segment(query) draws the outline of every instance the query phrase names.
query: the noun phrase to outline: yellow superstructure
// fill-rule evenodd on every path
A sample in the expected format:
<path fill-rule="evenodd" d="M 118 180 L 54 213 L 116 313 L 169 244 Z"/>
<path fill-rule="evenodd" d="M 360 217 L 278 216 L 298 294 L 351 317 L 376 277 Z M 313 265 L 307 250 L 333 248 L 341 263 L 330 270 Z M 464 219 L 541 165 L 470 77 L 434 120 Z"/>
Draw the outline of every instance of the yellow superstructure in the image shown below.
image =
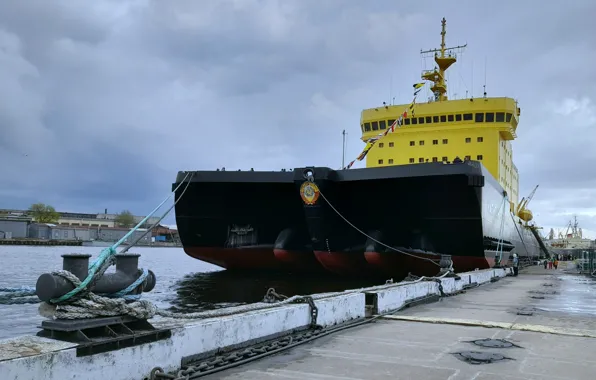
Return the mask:
<path fill-rule="evenodd" d="M 520 109 L 513 98 L 472 98 L 457 100 L 448 100 L 445 78 L 445 72 L 456 60 L 456 56 L 450 53 L 453 48 L 445 48 L 445 32 L 446 20 L 442 19 L 442 48 L 426 52 L 435 53 L 435 60 L 437 67 L 433 70 L 423 72 L 422 78 L 432 82 L 433 100 L 425 103 L 416 103 L 412 111 L 408 110 L 407 117 L 403 119 L 403 125 L 393 133 L 389 133 L 375 144 L 366 157 L 366 167 L 416 164 L 428 162 L 453 162 L 456 158 L 481 162 L 508 193 L 512 209 L 518 202 L 518 171 L 513 162 L 512 142 L 516 137 L 516 131 L 519 121 Z M 403 114 L 408 105 L 384 105 L 379 107 L 363 110 L 361 116 L 362 141 L 379 135 Z"/>

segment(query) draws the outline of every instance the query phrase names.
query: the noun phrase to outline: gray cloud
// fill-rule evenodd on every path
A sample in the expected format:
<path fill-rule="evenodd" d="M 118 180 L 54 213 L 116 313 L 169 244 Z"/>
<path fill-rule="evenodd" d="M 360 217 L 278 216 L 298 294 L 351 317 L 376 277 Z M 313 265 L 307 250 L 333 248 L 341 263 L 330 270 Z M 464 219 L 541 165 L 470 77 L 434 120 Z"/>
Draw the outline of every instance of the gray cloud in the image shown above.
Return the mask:
<path fill-rule="evenodd" d="M 313 164 L 337 167 L 341 164 L 341 130 L 347 129 L 349 160 L 361 150 L 358 123 L 360 110 L 396 98 L 396 102 L 407 103 L 425 62 L 418 59 L 419 50 L 438 46 L 440 18 L 448 18 L 448 45 L 470 44 L 448 76 L 450 95 L 461 97 L 467 92 L 481 97 L 485 74 L 488 96 L 512 96 L 519 100 L 522 112 L 514 154 L 521 178 L 520 196 L 527 195 L 536 184 L 541 184 L 532 204 L 539 225 L 564 226 L 572 213 L 578 213 L 583 227 L 596 233 L 595 188 L 593 137 L 596 124 L 596 75 L 590 65 L 596 58 L 596 29 L 591 18 L 596 8 L 589 0 L 560 4 L 536 1 L 487 3 L 463 0 L 458 8 L 422 1 L 398 6 L 392 1 L 268 1 L 252 0 L 206 1 L 96 0 L 93 4 L 64 1 L 3 2 L 0 6 L 0 162 L 4 163 L 0 189 L 1 207 L 27 207 L 31 201 L 48 201 L 61 208 L 83 211 L 130 208 L 139 215 L 148 211 L 166 195 L 177 170 L 228 168 L 278 169 Z"/>

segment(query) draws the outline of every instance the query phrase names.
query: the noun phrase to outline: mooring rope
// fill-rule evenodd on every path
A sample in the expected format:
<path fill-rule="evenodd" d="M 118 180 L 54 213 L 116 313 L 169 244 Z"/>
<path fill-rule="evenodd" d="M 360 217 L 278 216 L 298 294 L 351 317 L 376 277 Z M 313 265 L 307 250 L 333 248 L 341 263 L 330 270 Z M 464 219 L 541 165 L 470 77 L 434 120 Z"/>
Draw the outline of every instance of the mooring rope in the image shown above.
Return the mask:
<path fill-rule="evenodd" d="M 140 295 L 130 295 L 144 280 L 148 274 L 148 270 L 140 269 L 142 275 L 131 285 L 119 292 L 110 295 L 96 294 L 89 290 L 93 285 L 113 263 L 115 248 L 127 239 L 123 238 L 105 251 L 90 266 L 90 272 L 83 282 L 70 272 L 62 270 L 51 272 L 55 275 L 62 277 L 73 284 L 74 290 L 52 302 L 45 302 L 40 305 L 40 314 L 46 317 L 57 319 L 80 319 L 126 315 L 142 319 L 150 319 L 157 316 L 165 318 L 184 319 L 201 319 L 228 316 L 244 312 L 261 310 L 304 301 L 309 298 L 313 300 L 317 300 L 367 291 L 375 291 L 417 283 L 423 281 L 436 281 L 439 292 L 443 295 L 442 287 L 440 279 L 445 277 L 449 272 L 433 277 L 420 277 L 413 281 L 407 281 L 395 283 L 391 279 L 382 285 L 336 292 L 317 294 L 309 296 L 275 297 L 276 293 L 273 289 L 269 289 L 262 302 L 222 309 L 197 312 L 193 313 L 176 313 L 161 309 L 149 301 L 140 299 Z M 26 287 L 20 288 L 0 288 L 0 291 L 10 291 L 14 289 L 20 289 L 21 293 L 12 293 L 30 297 L 35 295 L 35 288 Z M 183 196 L 190 184 L 190 179 L 175 203 L 162 216 L 157 223 L 163 219 Z M 133 230 L 137 229 L 166 202 L 164 201 L 150 214 L 139 223 Z M 135 242 L 120 252 L 125 252 L 141 239 L 137 238 Z M 174 192 L 185 182 L 188 174 Z M 131 236 L 132 232 L 126 235 Z"/>
<path fill-rule="evenodd" d="M 166 212 L 143 234 L 137 238 L 119 253 L 124 253 L 139 242 L 149 231 L 164 219 L 182 197 L 190 185 L 194 172 L 187 172 L 178 186 L 152 211 L 145 217 L 140 222 L 113 245 L 101 251 L 99 255 L 89 266 L 89 271 L 87 277 L 82 281 L 73 282 L 74 289 L 58 298 L 49 300 L 49 303 L 54 305 L 72 303 L 89 295 L 89 290 L 103 275 L 108 268 L 115 263 L 116 249 L 131 236 L 172 197 L 179 188 L 187 182 L 180 196 Z M 21 304 L 38 304 L 40 299 L 36 296 L 35 287 L 23 286 L 21 287 L 0 287 L 0 304 L 10 305 Z M 132 284 L 125 289 L 113 294 L 106 294 L 100 296 L 110 299 L 119 297 L 126 301 L 139 299 L 140 295 L 130 295 L 146 278 L 149 272 L 143 269 L 139 269 L 142 275 Z M 61 276 L 66 278 L 63 271 L 53 271 L 53 275 Z"/>
<path fill-rule="evenodd" d="M 79 319 L 127 315 L 141 319 L 150 319 L 158 316 L 163 318 L 182 319 L 202 319 L 229 316 L 241 313 L 274 308 L 278 306 L 303 302 L 310 297 L 314 300 L 319 300 L 369 291 L 376 291 L 418 283 L 424 281 L 436 281 L 439 293 L 443 296 L 441 279 L 450 273 L 445 273 L 440 276 L 430 277 L 422 276 L 413 281 L 407 281 L 394 283 L 390 279 L 386 284 L 336 292 L 322 293 L 309 296 L 296 295 L 289 297 L 277 294 L 273 288 L 268 290 L 262 302 L 214 310 L 203 311 L 191 313 L 178 313 L 165 310 L 158 307 L 148 300 L 139 300 L 127 303 L 125 299 L 103 297 L 90 292 L 87 296 L 67 304 L 53 305 L 45 303 L 40 306 L 40 312 L 43 316 L 59 319 Z M 79 279 L 71 273 L 66 271 L 61 271 L 60 275 L 74 284 L 80 283 Z"/>
<path fill-rule="evenodd" d="M 502 205 L 503 203 L 500 227 L 499 238 L 497 242 L 497 254 L 499 258 L 499 265 L 502 265 L 503 248 L 504 244 L 504 229 L 505 219 L 506 207 L 507 199 L 508 199 L 507 195 L 504 195 Z"/>
<path fill-rule="evenodd" d="M 39 303 L 35 288 L 28 286 L 22 286 L 20 287 L 0 287 L 0 305 L 30 304 Z"/>
<path fill-rule="evenodd" d="M 396 252 L 419 259 L 428 261 L 440 267 L 440 264 L 433 260 L 429 258 L 421 257 L 414 254 L 409 253 L 386 244 L 376 239 L 363 231 L 356 226 L 351 222 L 333 206 L 329 200 L 325 196 L 319 188 L 319 193 L 321 196 L 335 213 L 349 225 L 361 234 L 371 240 L 379 244 Z"/>
<path fill-rule="evenodd" d="M 133 228 L 120 239 L 110 247 L 103 249 L 97 259 L 92 262 L 89 266 L 89 272 L 87 277 L 77 286 L 69 292 L 55 299 L 51 299 L 48 303 L 55 304 L 60 304 L 70 299 L 74 299 L 79 295 L 84 296 L 90 287 L 89 285 L 93 285 L 115 261 L 116 249 L 132 235 L 154 214 L 158 211 L 183 184 L 190 174 L 191 177 L 195 174 L 188 172 L 181 183 L 150 213 L 146 216 Z M 179 201 L 191 182 L 190 178 L 181 196 L 173 203 L 175 204 Z M 166 213 L 160 220 L 168 214 Z M 170 208 L 167 212 L 171 210 Z M 140 240 L 139 238 L 136 242 Z"/>

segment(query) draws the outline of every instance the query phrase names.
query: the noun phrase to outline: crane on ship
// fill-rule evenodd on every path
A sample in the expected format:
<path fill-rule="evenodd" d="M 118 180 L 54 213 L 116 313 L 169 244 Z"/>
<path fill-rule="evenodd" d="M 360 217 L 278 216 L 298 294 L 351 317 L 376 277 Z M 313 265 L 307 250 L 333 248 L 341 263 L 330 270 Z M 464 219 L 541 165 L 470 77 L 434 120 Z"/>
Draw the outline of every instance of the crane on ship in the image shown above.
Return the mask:
<path fill-rule="evenodd" d="M 539 185 L 536 185 L 536 186 L 527 198 L 522 198 L 522 199 L 518 206 L 516 210 L 516 215 L 527 224 L 525 225 L 528 226 L 528 222 L 532 221 L 533 216 L 532 212 L 527 208 L 528 205 L 532 199 Z"/>
<path fill-rule="evenodd" d="M 538 231 L 542 227 L 538 227 L 535 225 L 530 225 L 529 222 L 533 219 L 533 215 L 531 211 L 527 208 L 535 193 L 539 185 L 537 185 L 530 194 L 529 194 L 527 198 L 524 198 L 523 197 L 516 210 L 516 214 L 519 218 L 525 222 L 525 227 L 529 229 L 532 234 L 533 234 L 546 258 L 547 257 L 551 257 L 552 253 L 548 249 Z"/>

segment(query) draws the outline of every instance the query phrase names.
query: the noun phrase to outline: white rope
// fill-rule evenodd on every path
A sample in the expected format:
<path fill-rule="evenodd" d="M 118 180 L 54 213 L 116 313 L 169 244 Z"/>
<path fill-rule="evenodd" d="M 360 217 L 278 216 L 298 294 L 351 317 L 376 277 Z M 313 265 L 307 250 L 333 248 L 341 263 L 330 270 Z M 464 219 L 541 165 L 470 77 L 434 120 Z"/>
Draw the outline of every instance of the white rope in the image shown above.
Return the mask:
<path fill-rule="evenodd" d="M 503 203 L 500 228 L 499 239 L 497 245 L 497 255 L 499 255 L 499 264 L 502 265 L 503 248 L 504 242 L 503 236 L 504 232 L 504 224 L 505 220 L 506 206 L 507 197 L 506 194 L 503 198 Z"/>
<path fill-rule="evenodd" d="M 40 307 L 39 314 L 47 318 L 60 319 L 81 319 L 127 315 L 140 319 L 150 319 L 157 316 L 165 318 L 182 319 L 202 319 L 228 316 L 246 312 L 263 310 L 293 303 L 304 298 L 304 296 L 296 295 L 274 303 L 261 302 L 222 309 L 197 312 L 193 313 L 174 313 L 159 308 L 147 300 L 141 300 L 128 303 L 122 298 L 110 298 L 99 296 L 93 293 L 88 294 L 70 304 L 64 305 L 50 305 L 44 302 Z M 375 291 L 413 284 L 426 280 L 443 279 L 448 273 L 435 277 L 421 277 L 413 281 L 386 284 L 342 291 L 317 294 L 311 296 L 313 300 L 321 300 L 334 297 L 370 291 Z M 62 276 L 75 284 L 81 281 L 69 271 L 58 271 L 53 274 Z"/>
<path fill-rule="evenodd" d="M 67 304 L 51 305 L 47 303 L 42 303 L 39 309 L 40 315 L 48 318 L 61 319 L 81 319 L 127 315 L 140 319 L 150 319 L 158 316 L 166 318 L 183 319 L 198 319 L 219 317 L 233 315 L 238 313 L 268 309 L 295 302 L 304 299 L 304 296 L 296 295 L 274 303 L 261 302 L 222 309 L 189 313 L 174 313 L 159 308 L 147 300 L 140 300 L 129 302 L 122 298 L 111 298 L 100 296 L 91 292 L 86 292 L 77 299 Z M 313 300 L 317 300 L 367 291 L 374 291 L 412 284 L 425 280 L 440 279 L 446 276 L 449 271 L 438 277 L 421 277 L 414 281 L 395 283 L 391 283 L 370 287 L 336 292 L 317 294 L 311 296 Z M 332 209 L 350 225 L 358 231 L 380 244 L 401 253 L 431 262 L 436 265 L 440 265 L 430 259 L 419 257 L 389 246 L 365 234 L 346 219 L 329 203 L 321 192 L 321 196 L 325 199 Z M 80 280 L 70 272 L 62 270 L 53 272 L 53 274 L 64 278 L 71 282 L 75 288 L 81 284 Z M 179 201 L 190 184 L 190 180 L 179 198 L 175 201 L 174 205 Z M 161 218 L 171 211 L 173 205 Z M 108 264 L 102 273 L 107 269 Z"/>
<path fill-rule="evenodd" d="M 431 259 L 414 255 L 414 254 L 409 253 L 388 245 L 374 238 L 358 228 L 340 213 L 329 201 L 319 189 L 319 193 L 322 197 L 332 209 L 334 211 L 349 225 L 357 231 L 369 239 L 374 241 L 379 244 L 383 246 L 399 253 L 413 257 L 419 259 L 428 261 L 440 267 L 440 264 Z"/>

